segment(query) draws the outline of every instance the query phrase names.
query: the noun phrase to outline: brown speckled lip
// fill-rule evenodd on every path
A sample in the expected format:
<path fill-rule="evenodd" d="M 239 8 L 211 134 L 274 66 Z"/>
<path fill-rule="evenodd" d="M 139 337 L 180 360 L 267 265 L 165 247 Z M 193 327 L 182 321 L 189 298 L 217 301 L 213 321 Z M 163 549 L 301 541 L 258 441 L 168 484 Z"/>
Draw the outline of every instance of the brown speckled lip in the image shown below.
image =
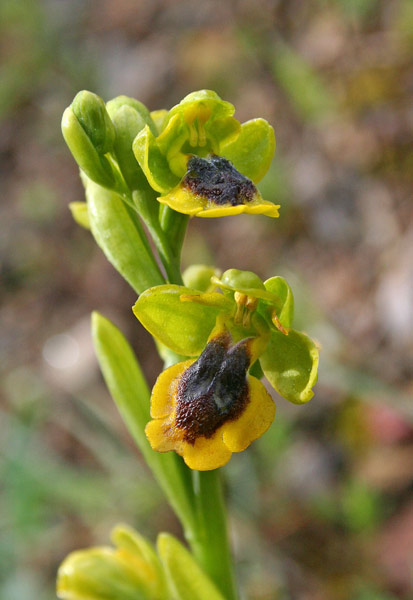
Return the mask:
<path fill-rule="evenodd" d="M 237 171 L 231 162 L 223 157 L 212 155 L 207 158 L 203 158 L 196 156 L 192 156 L 189 160 L 187 166 L 187 172 L 183 180 L 182 185 L 190 190 L 191 192 L 204 198 L 210 202 L 218 206 L 226 205 L 235 206 L 251 202 L 257 194 L 257 190 L 252 181 Z"/>
<path fill-rule="evenodd" d="M 210 341 L 197 361 L 190 366 L 183 374 L 179 382 L 177 392 L 176 426 L 184 430 L 184 440 L 193 444 L 198 437 L 203 436 L 209 439 L 224 422 L 233 420 L 241 415 L 249 401 L 249 396 L 246 375 L 250 362 L 247 347 L 241 343 L 230 347 L 230 336 L 225 334 Z"/>

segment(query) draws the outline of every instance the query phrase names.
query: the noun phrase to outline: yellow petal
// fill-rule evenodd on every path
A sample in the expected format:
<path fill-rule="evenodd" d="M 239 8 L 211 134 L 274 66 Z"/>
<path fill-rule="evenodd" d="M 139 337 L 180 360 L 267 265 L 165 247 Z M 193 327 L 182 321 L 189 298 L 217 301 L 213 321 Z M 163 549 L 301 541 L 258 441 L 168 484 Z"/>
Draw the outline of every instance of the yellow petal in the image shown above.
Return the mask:
<path fill-rule="evenodd" d="M 174 450 L 180 453 L 183 451 L 184 444 L 178 437 L 179 430 L 173 428 L 168 420 L 157 419 L 149 422 L 145 428 L 145 433 L 153 449 L 159 452 L 166 452 Z"/>
<path fill-rule="evenodd" d="M 189 190 L 179 185 L 166 195 L 157 198 L 159 202 L 167 205 L 171 208 L 179 212 L 193 216 L 205 209 L 206 201 L 201 197 L 196 195 Z"/>
<path fill-rule="evenodd" d="M 253 376 L 248 377 L 250 400 L 246 408 L 242 414 L 238 419 L 225 423 L 221 428 L 223 435 L 223 441 L 230 451 L 235 452 L 240 452 L 244 450 L 255 440 L 265 433 L 270 426 L 274 419 L 276 407 L 272 399 L 261 382 Z"/>
<path fill-rule="evenodd" d="M 185 442 L 183 448 L 183 452 L 178 452 L 182 455 L 187 466 L 194 470 L 205 471 L 215 469 L 224 465 L 228 462 L 231 457 L 232 453 L 223 442 L 222 437 L 222 428 L 219 428 L 211 438 L 198 437 L 193 445 L 189 443 Z"/>
<path fill-rule="evenodd" d="M 228 205 L 218 206 L 211 205 L 207 207 L 202 211 L 195 215 L 199 217 L 211 218 L 235 215 L 243 213 L 250 214 L 261 214 L 275 218 L 279 216 L 279 210 L 280 206 L 264 200 L 256 201 L 245 204 L 235 205 L 236 206 Z"/>
<path fill-rule="evenodd" d="M 162 419 L 170 415 L 173 410 L 174 404 L 174 395 L 176 391 L 174 383 L 189 366 L 196 360 L 191 358 L 190 360 L 178 363 L 170 367 L 161 373 L 158 377 L 152 392 L 151 401 L 151 417 L 154 419 Z"/>

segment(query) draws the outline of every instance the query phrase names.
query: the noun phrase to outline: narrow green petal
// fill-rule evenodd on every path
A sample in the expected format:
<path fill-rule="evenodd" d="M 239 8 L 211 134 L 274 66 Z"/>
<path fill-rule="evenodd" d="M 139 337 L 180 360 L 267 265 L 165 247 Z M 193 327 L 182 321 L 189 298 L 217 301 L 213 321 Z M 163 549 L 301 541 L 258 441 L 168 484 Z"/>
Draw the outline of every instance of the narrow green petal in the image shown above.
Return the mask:
<path fill-rule="evenodd" d="M 212 582 L 202 570 L 188 550 L 172 536 L 163 532 L 158 537 L 157 545 L 159 554 L 164 566 L 171 589 L 172 593 L 177 600 L 224 600 L 224 598 Z"/>
<path fill-rule="evenodd" d="M 318 349 L 314 342 L 306 335 L 291 329 L 288 335 L 274 330 L 267 348 L 260 358 L 261 366 L 267 379 L 277 392 L 286 399 L 295 404 L 302 404 L 308 402 L 314 395 L 312 388 L 316 384 L 319 355 Z"/>
<path fill-rule="evenodd" d="M 292 291 L 289 285 L 284 278 L 277 276 L 265 281 L 264 285 L 266 289 L 280 299 L 281 304 L 277 303 L 274 305 L 277 310 L 277 316 L 283 326 L 289 328 L 292 326 L 294 314 L 294 299 Z"/>
<path fill-rule="evenodd" d="M 171 171 L 167 160 L 158 147 L 157 142 L 149 127 L 147 125 L 136 137 L 133 143 L 133 152 L 149 183 L 153 189 L 164 194 L 176 186 L 180 179 Z"/>
<path fill-rule="evenodd" d="M 173 351 L 185 356 L 196 356 L 201 353 L 215 324 L 220 308 L 213 306 L 207 306 L 194 302 L 181 302 L 180 295 L 199 295 L 199 291 L 181 286 L 173 285 L 163 285 L 146 290 L 139 298 L 133 308 L 133 312 L 145 328 L 156 338 Z"/>
<path fill-rule="evenodd" d="M 236 140 L 221 149 L 222 155 L 232 162 L 239 171 L 256 183 L 263 178 L 271 164 L 275 149 L 275 138 L 273 129 L 264 119 L 258 118 L 246 122 L 241 125 L 240 133 Z"/>

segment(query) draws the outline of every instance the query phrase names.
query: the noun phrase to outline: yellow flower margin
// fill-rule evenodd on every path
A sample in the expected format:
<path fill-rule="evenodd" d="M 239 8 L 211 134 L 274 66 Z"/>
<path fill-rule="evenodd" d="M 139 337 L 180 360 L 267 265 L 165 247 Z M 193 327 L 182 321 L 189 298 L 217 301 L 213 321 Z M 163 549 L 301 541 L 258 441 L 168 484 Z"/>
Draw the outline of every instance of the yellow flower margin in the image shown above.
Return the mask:
<path fill-rule="evenodd" d="M 195 194 L 191 191 L 179 185 L 166 195 L 157 198 L 160 203 L 165 204 L 178 212 L 193 216 L 209 218 L 237 215 L 242 213 L 266 215 L 272 217 L 279 217 L 279 211 L 280 205 L 276 205 L 268 201 L 262 199 L 261 195 L 257 192 L 256 197 L 250 202 L 233 206 L 229 204 L 225 205 L 219 206 L 199 195 Z"/>
<path fill-rule="evenodd" d="M 205 471 L 215 469 L 224 465 L 230 460 L 233 452 L 240 452 L 244 450 L 255 440 L 265 433 L 270 426 L 274 419 L 276 407 L 273 400 L 263 385 L 257 378 L 247 375 L 249 401 L 240 416 L 236 419 L 223 423 L 214 433 L 211 437 L 199 436 L 193 444 L 184 439 L 185 431 L 176 425 L 177 390 L 181 375 L 198 359 L 192 359 L 176 364 L 161 373 L 154 386 L 151 399 L 151 416 L 153 420 L 148 423 L 145 430 L 146 435 L 153 449 L 160 452 L 167 452 L 173 450 L 182 456 L 187 466 L 194 470 Z"/>

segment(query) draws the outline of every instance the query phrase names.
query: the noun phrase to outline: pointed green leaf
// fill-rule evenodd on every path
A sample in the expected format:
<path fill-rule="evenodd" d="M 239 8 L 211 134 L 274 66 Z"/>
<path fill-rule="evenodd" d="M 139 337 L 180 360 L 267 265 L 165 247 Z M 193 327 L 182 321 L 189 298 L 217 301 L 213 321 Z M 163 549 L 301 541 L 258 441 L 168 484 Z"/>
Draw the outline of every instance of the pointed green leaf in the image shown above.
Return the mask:
<path fill-rule="evenodd" d="M 289 328 L 292 326 L 294 314 L 294 299 L 291 288 L 284 278 L 277 276 L 271 278 L 264 282 L 264 285 L 267 290 L 277 296 L 280 300 L 280 304 L 276 304 L 277 316 L 284 327 Z"/>
<path fill-rule="evenodd" d="M 314 395 L 312 388 L 317 380 L 317 374 L 319 354 L 316 345 L 308 336 L 291 329 L 288 336 L 278 331 L 273 331 L 269 344 L 260 359 L 261 366 L 267 379 L 277 392 L 286 399 L 295 404 L 302 404 L 308 402 Z"/>
<path fill-rule="evenodd" d="M 157 546 L 159 555 L 164 566 L 174 599 L 179 600 L 224 600 L 224 598 L 212 582 L 201 569 L 188 550 L 172 536 L 163 532 L 158 537 Z"/>
<path fill-rule="evenodd" d="M 144 429 L 150 418 L 150 393 L 139 365 L 131 348 L 124 336 L 115 325 L 95 311 L 92 316 L 92 336 L 100 367 L 107 386 L 113 398 L 124 421 L 171 505 L 180 519 L 185 529 L 193 528 L 192 492 L 187 484 L 186 475 L 190 476 L 179 456 L 173 453 L 162 454 L 153 451 L 144 433 Z"/>
<path fill-rule="evenodd" d="M 220 308 L 213 306 L 207 306 L 194 302 L 181 302 L 180 295 L 199 295 L 199 291 L 181 286 L 173 285 L 163 285 L 146 290 L 139 298 L 133 308 L 134 314 L 151 334 L 173 351 L 185 356 L 196 356 L 201 353 L 214 326 Z"/>
<path fill-rule="evenodd" d="M 231 143 L 221 149 L 222 155 L 233 163 L 236 169 L 256 183 L 262 179 L 268 170 L 272 161 L 275 149 L 275 138 L 273 129 L 264 119 L 256 118 L 242 124 L 239 136 Z"/>
<path fill-rule="evenodd" d="M 157 265 L 145 242 L 142 231 L 137 228 L 137 222 L 133 220 L 120 196 L 95 184 L 89 180 L 85 180 L 89 219 L 93 235 L 108 259 L 138 294 L 155 284 L 160 284 L 164 281 Z"/>

